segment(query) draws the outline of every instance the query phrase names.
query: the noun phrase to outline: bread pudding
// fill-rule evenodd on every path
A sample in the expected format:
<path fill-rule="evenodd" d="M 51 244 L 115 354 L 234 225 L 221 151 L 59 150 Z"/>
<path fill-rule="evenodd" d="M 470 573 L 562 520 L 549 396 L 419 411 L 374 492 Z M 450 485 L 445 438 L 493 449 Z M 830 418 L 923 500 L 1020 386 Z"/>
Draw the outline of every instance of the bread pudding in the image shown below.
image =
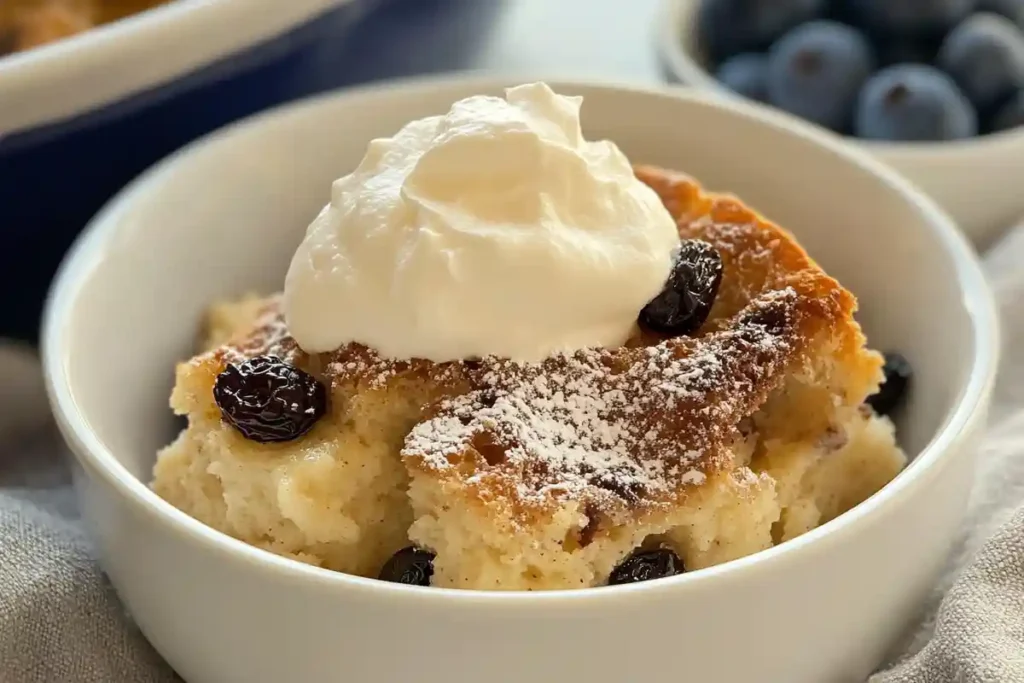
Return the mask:
<path fill-rule="evenodd" d="M 686 174 L 647 165 L 629 169 L 669 217 L 677 246 L 663 290 L 638 312 L 620 343 L 575 347 L 527 360 L 489 353 L 443 360 L 390 355 L 361 339 L 323 350 L 299 343 L 289 320 L 286 295 L 254 296 L 215 303 L 207 313 L 199 355 L 179 365 L 170 405 L 189 425 L 158 457 L 152 486 L 160 496 L 203 523 L 262 549 L 331 570 L 411 584 L 478 590 L 551 590 L 593 587 L 655 579 L 727 562 L 793 539 L 861 503 L 892 479 L 906 463 L 887 415 L 906 384 L 902 365 L 888 363 L 869 347 L 855 318 L 856 298 L 820 268 L 788 233 L 733 197 L 708 191 Z"/>

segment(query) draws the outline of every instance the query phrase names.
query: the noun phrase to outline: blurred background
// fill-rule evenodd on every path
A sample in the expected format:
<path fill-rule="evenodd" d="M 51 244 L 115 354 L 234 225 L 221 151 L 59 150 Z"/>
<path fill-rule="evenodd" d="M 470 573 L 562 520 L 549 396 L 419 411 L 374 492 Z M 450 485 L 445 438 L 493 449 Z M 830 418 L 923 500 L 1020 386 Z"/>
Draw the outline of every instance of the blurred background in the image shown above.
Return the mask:
<path fill-rule="evenodd" d="M 314 93 L 372 81 L 450 71 L 487 70 L 533 79 L 548 77 L 586 77 L 623 82 L 685 84 L 716 95 L 761 101 L 842 135 L 897 169 L 938 200 L 980 248 L 1024 214 L 1024 196 L 1015 185 L 1024 163 L 1024 0 L 333 0 L 0 0 L 0 277 L 6 315 L 0 317 L 0 337 L 34 342 L 47 287 L 67 247 L 104 202 L 142 171 L 195 138 L 245 116 Z"/>
<path fill-rule="evenodd" d="M 171 75 L 129 74 L 125 63 L 171 61 L 191 47 L 216 52 L 218 34 L 232 32 L 232 25 L 219 28 L 213 35 L 164 37 L 158 25 L 146 45 L 132 46 L 113 29 L 142 30 L 145 19 L 175 20 L 171 10 L 200 10 L 197 0 L 175 0 L 133 16 L 130 11 L 155 0 L 0 0 L 0 50 L 9 52 L 0 61 L 0 278 L 6 314 L 0 317 L 0 336 L 35 341 L 45 290 L 70 242 L 105 200 L 148 166 L 200 135 L 266 107 L 323 90 L 383 79 L 454 70 L 485 69 L 532 75 L 586 75 L 618 80 L 656 81 L 660 78 L 651 36 L 656 0 L 315 0 L 274 0 L 279 5 L 313 5 L 305 21 L 272 17 L 274 1 L 228 0 L 236 5 L 250 4 L 269 19 L 251 32 L 267 36 L 226 56 Z M 96 8 L 103 10 L 99 19 L 128 18 L 67 38 L 85 25 L 75 15 L 96 17 Z M 78 62 L 106 46 L 89 41 L 104 38 L 112 51 L 85 65 Z M 92 92 L 107 87 L 111 94 L 91 99 Z M 135 80 L 144 85 L 106 86 Z M 53 41 L 36 48 L 28 40 Z M 152 40 L 167 43 L 151 51 Z"/>

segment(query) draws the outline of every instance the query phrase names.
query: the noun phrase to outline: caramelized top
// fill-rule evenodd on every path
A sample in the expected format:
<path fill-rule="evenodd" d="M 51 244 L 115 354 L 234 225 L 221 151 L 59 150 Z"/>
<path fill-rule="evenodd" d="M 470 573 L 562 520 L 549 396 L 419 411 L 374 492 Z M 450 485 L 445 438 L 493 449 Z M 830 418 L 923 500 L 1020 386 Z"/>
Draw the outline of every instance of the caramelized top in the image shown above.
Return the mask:
<path fill-rule="evenodd" d="M 569 496 L 590 511 L 613 517 L 644 512 L 674 501 L 713 472 L 729 467 L 739 422 L 756 411 L 787 376 L 806 368 L 812 353 L 823 351 L 873 368 L 877 363 L 852 316 L 856 305 L 853 295 L 823 272 L 787 232 L 761 218 L 734 198 L 706 193 L 688 176 L 650 167 L 637 167 L 638 177 L 655 189 L 677 221 L 681 237 L 705 239 L 717 248 L 723 259 L 723 282 L 708 320 L 693 337 L 667 338 L 639 330 L 624 348 L 590 348 L 529 364 L 491 357 L 450 363 L 385 359 L 359 343 L 314 356 L 303 353 L 287 333 L 276 297 L 267 301 L 253 330 L 192 361 L 218 366 L 262 354 L 278 355 L 317 374 L 331 386 L 335 412 L 360 393 L 386 391 L 399 384 L 426 388 L 421 420 L 406 437 L 402 454 L 409 467 L 482 504 L 500 506 L 511 520 L 527 521 Z"/>

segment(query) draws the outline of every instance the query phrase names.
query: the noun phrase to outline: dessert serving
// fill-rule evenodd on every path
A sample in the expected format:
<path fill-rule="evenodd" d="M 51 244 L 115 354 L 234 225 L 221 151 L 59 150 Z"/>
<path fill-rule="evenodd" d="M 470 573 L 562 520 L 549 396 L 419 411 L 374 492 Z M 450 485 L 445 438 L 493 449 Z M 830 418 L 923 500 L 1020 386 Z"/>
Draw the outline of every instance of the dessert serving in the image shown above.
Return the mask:
<path fill-rule="evenodd" d="M 410 123 L 391 138 L 372 140 L 359 167 L 333 184 L 330 202 L 311 224 L 295 254 L 281 294 L 214 303 L 208 314 L 199 355 L 179 365 L 170 405 L 189 425 L 158 457 L 152 486 L 159 495 L 194 518 L 254 546 L 328 569 L 409 584 L 484 590 L 544 590 L 593 587 L 661 578 L 742 557 L 794 538 L 857 505 L 891 480 L 906 463 L 887 415 L 903 397 L 911 373 L 904 359 L 870 351 L 856 322 L 854 296 L 820 268 L 789 235 L 731 196 L 713 194 L 681 172 L 631 164 L 611 141 L 587 142 L 580 131 L 580 98 L 558 96 L 542 83 L 509 88 L 505 98 L 474 97 L 455 103 L 448 113 Z"/>
<path fill-rule="evenodd" d="M 3 0 L 0 4 L 0 55 L 26 50 L 54 42 L 162 4 L 169 0 Z"/>

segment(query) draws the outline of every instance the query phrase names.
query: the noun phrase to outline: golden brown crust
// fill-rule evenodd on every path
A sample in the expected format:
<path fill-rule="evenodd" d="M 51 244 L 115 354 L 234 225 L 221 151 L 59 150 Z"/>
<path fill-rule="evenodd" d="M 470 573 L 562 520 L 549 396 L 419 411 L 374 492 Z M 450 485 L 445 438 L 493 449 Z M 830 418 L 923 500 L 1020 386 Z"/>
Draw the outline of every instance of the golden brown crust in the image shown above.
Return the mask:
<path fill-rule="evenodd" d="M 620 349 L 589 349 L 530 365 L 496 358 L 439 364 L 423 360 L 393 361 L 355 343 L 331 353 L 311 356 L 302 352 L 286 332 L 277 298 L 269 299 L 255 326 L 239 338 L 193 360 L 179 371 L 179 392 L 192 387 L 190 410 L 216 411 L 209 389 L 223 365 L 261 354 L 279 355 L 317 375 L 331 386 L 335 413 L 360 394 L 385 390 L 399 382 L 424 387 L 423 419 L 407 437 L 403 455 L 409 469 L 457 492 L 461 503 L 489 508 L 491 518 L 528 526 L 572 498 L 593 519 L 609 519 L 619 523 L 669 507 L 717 472 L 730 467 L 731 447 L 740 436 L 737 425 L 757 411 L 789 375 L 806 371 L 815 352 L 827 347 L 857 381 L 845 384 L 836 402 L 860 403 L 877 373 L 878 357 L 863 348 L 864 338 L 852 316 L 857 304 L 852 294 L 823 272 L 789 234 L 730 197 L 708 193 L 686 175 L 647 166 L 637 168 L 638 177 L 655 189 L 677 221 L 681 237 L 705 239 L 716 247 L 723 258 L 723 283 L 707 323 L 692 337 L 665 338 L 642 332 Z"/>
<path fill-rule="evenodd" d="M 790 233 L 759 215 L 733 196 L 706 192 L 690 177 L 680 173 L 651 166 L 637 166 L 637 177 L 654 189 L 677 221 L 681 237 L 705 239 L 715 245 L 723 259 L 723 265 L 729 277 L 724 278 L 711 316 L 713 320 L 726 321 L 762 292 L 792 287 L 801 295 L 803 308 L 812 318 L 827 317 L 834 321 L 851 318 L 856 309 L 856 301 L 852 294 L 821 270 Z M 846 330 L 864 343 L 858 327 Z"/>

